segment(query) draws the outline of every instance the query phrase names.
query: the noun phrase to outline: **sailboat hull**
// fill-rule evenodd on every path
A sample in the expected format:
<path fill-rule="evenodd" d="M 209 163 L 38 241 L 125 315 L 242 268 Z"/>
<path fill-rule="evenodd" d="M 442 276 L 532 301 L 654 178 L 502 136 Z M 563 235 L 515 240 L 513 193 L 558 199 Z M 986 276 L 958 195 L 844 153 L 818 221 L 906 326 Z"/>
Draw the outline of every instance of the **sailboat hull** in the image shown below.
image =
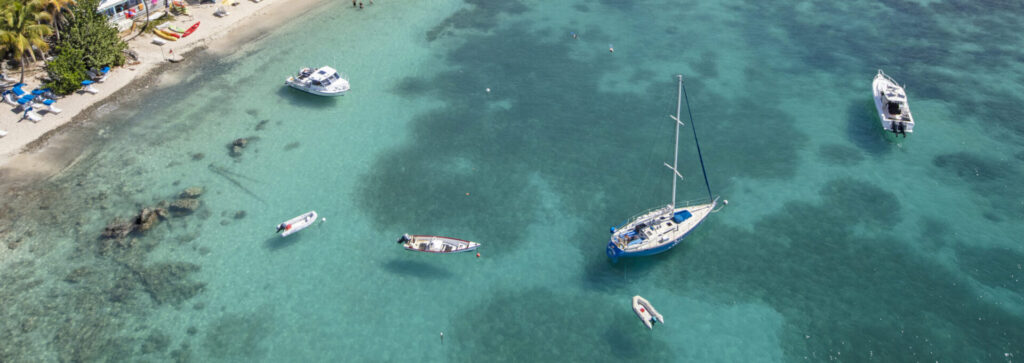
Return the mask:
<path fill-rule="evenodd" d="M 653 213 L 641 216 L 614 230 L 606 249 L 606 253 L 613 263 L 624 257 L 633 257 L 648 256 L 664 252 L 674 247 L 682 241 L 704 221 L 717 204 L 717 198 L 711 203 L 688 207 L 674 209 L 672 215 L 664 215 L 660 217 Z M 642 240 L 638 243 L 622 240 L 638 225 L 649 226 L 642 229 L 650 229 L 647 240 Z M 684 212 L 691 216 L 681 223 L 677 223 L 676 230 L 672 226 L 672 216 Z"/>

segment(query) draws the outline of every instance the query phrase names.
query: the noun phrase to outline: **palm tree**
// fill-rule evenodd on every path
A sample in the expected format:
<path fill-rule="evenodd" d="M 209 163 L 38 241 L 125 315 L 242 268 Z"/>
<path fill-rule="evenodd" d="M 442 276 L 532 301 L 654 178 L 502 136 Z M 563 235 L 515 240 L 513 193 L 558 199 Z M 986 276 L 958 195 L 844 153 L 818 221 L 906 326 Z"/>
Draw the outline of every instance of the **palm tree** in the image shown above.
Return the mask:
<path fill-rule="evenodd" d="M 2 9 L 0 21 L 0 50 L 13 53 L 15 57 L 19 59 L 21 67 L 21 77 L 19 82 L 23 83 L 26 63 L 26 55 L 30 56 L 32 60 L 36 60 L 35 49 L 44 52 L 50 48 L 44 38 L 52 33 L 52 29 L 39 21 L 45 19 L 41 14 L 36 12 L 29 6 L 20 2 L 12 2 Z"/>
<path fill-rule="evenodd" d="M 148 4 L 149 3 L 145 0 L 142 1 L 145 9 L 145 15 L 146 19 L 145 22 L 138 33 L 131 37 L 128 41 L 133 40 L 138 36 L 142 34 L 147 28 L 150 21 L 149 16 L 150 18 L 150 12 Z"/>
<path fill-rule="evenodd" d="M 68 20 L 66 16 L 73 16 L 71 9 L 72 6 L 76 5 L 76 0 L 33 0 L 33 5 L 49 14 L 50 18 L 50 24 L 55 33 L 56 40 L 60 42 L 60 31 L 64 26 Z"/>

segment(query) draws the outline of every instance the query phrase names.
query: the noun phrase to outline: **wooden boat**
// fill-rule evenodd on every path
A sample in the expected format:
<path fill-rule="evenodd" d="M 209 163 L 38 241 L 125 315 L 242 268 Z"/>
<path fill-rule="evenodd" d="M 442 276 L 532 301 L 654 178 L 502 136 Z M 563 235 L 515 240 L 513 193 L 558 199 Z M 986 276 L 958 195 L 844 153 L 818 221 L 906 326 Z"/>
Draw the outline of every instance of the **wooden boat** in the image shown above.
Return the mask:
<path fill-rule="evenodd" d="M 155 29 L 154 32 L 156 35 L 167 40 L 174 41 L 178 40 L 179 35 L 175 34 L 169 33 L 159 29 Z"/>
<path fill-rule="evenodd" d="M 403 245 L 407 250 L 434 253 L 453 253 L 473 251 L 479 247 L 479 243 L 454 238 L 428 235 L 414 235 L 404 234 L 397 242 Z"/>
<path fill-rule="evenodd" d="M 648 329 L 653 329 L 653 323 L 660 323 L 664 324 L 663 318 L 661 314 L 657 312 L 649 302 L 641 296 L 637 295 L 632 298 L 632 306 L 634 311 Z"/>
<path fill-rule="evenodd" d="M 281 237 L 285 237 L 308 227 L 317 221 L 318 214 L 314 211 L 311 211 L 296 217 L 277 225 L 277 232 L 280 232 Z"/>
<path fill-rule="evenodd" d="M 180 36 L 185 37 L 186 37 L 191 34 L 197 29 L 200 24 L 200 22 L 198 21 L 191 26 Z"/>

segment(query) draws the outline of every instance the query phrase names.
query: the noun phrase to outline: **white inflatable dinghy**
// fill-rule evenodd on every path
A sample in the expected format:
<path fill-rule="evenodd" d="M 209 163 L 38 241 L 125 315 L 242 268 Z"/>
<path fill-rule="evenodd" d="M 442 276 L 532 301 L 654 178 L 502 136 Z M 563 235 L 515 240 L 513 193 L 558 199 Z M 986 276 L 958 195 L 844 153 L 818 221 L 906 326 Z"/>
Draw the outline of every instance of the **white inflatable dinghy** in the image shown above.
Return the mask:
<path fill-rule="evenodd" d="M 314 210 L 296 217 L 277 225 L 277 232 L 279 232 L 282 237 L 285 237 L 308 227 L 317 221 L 318 214 Z"/>
<path fill-rule="evenodd" d="M 664 324 L 663 318 L 661 314 L 657 312 L 649 302 L 641 296 L 637 295 L 632 298 L 632 302 L 633 310 L 640 319 L 649 329 L 653 329 L 653 324 L 655 322 Z"/>

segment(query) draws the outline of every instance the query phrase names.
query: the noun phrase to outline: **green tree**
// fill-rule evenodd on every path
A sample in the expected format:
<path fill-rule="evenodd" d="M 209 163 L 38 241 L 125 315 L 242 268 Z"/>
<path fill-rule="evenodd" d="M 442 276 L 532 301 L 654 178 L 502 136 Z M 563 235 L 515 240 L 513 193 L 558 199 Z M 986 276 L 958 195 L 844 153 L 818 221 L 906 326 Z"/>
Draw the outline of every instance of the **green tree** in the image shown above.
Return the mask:
<path fill-rule="evenodd" d="M 39 22 L 45 18 L 30 5 L 19 2 L 8 2 L 0 12 L 0 47 L 3 51 L 12 53 L 20 61 L 21 75 L 20 82 L 24 82 L 24 77 L 26 62 L 26 54 L 35 62 L 36 58 L 35 51 L 44 52 L 49 49 L 49 45 L 44 38 L 52 33 L 52 29 L 48 26 Z"/>
<path fill-rule="evenodd" d="M 124 63 L 124 51 L 128 45 L 119 38 L 117 30 L 110 25 L 106 17 L 96 11 L 99 0 L 80 0 L 71 7 L 71 16 L 67 18 L 68 24 L 57 47 L 57 55 L 46 67 L 51 81 L 46 85 L 59 94 L 67 94 L 73 92 L 80 87 L 80 82 L 86 79 L 86 69 L 97 69 L 107 66 L 118 66 Z"/>
<path fill-rule="evenodd" d="M 96 11 L 99 0 L 80 0 L 72 8 L 72 15 L 69 20 L 69 24 L 60 43 L 61 47 L 80 49 L 84 51 L 84 63 L 89 68 L 100 68 L 104 66 L 121 66 L 124 62 L 124 52 L 127 48 L 127 44 L 119 38 L 117 30 L 109 24 L 106 16 Z"/>
<path fill-rule="evenodd" d="M 46 68 L 51 80 L 46 86 L 53 89 L 57 94 L 69 94 L 75 91 L 81 87 L 81 82 L 87 79 L 87 75 L 85 71 L 87 67 L 84 61 L 85 52 L 80 49 L 60 45 L 57 48 L 58 55 L 51 61 L 47 63 Z"/>

